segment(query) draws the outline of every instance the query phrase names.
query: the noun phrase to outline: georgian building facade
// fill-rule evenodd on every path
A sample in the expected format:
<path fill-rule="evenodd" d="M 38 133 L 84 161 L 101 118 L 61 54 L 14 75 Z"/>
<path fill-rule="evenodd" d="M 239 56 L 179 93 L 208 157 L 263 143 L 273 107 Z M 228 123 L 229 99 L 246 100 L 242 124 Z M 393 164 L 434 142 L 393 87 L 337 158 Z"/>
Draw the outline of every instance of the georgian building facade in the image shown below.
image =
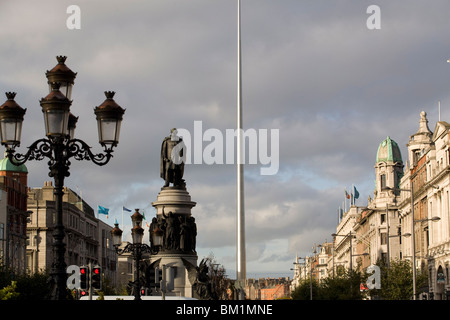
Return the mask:
<path fill-rule="evenodd" d="M 113 246 L 110 232 L 112 227 L 96 218 L 94 210 L 77 194 L 69 188 L 64 187 L 63 204 L 63 221 L 66 235 L 64 241 L 66 245 L 65 261 L 67 265 L 90 265 L 101 265 L 104 276 L 109 278 L 114 286 L 117 279 L 117 255 Z M 53 261 L 53 255 L 52 246 L 53 238 L 52 234 L 56 218 L 53 182 L 45 182 L 43 187 L 28 189 L 28 208 L 30 215 L 27 227 L 28 244 L 27 249 L 27 267 L 30 272 L 37 272 L 43 270 L 49 270 Z"/>
<path fill-rule="evenodd" d="M 387 262 L 394 259 L 412 260 L 415 252 L 416 274 L 424 270 L 428 275 L 428 284 L 424 287 L 416 287 L 416 298 L 421 299 L 450 300 L 450 124 L 444 121 L 437 122 L 433 132 L 429 129 L 426 113 L 421 111 L 418 131 L 411 136 L 407 144 L 408 151 L 407 160 L 403 163 L 398 144 L 389 137 L 380 143 L 375 164 L 375 187 L 373 199 L 370 196 L 366 207 L 351 206 L 343 215 L 338 224 L 332 254 L 328 261 L 328 275 L 340 264 L 350 268 L 350 260 L 353 268 L 360 267 L 362 270 L 381 259 Z M 296 265 L 292 290 L 303 276 L 308 276 L 303 271 L 310 266 Z"/>

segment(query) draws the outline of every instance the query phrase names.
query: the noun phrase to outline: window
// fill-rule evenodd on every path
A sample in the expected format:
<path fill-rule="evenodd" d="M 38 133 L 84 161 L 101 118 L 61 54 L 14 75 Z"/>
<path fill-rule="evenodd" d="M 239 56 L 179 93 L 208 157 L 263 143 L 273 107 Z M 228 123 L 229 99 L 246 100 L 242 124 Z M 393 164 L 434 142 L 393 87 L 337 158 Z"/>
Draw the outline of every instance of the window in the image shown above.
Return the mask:
<path fill-rule="evenodd" d="M 387 242 L 387 240 L 386 233 L 382 233 L 380 234 L 381 238 L 381 245 L 385 245 Z"/>
<path fill-rule="evenodd" d="M 381 174 L 380 176 L 381 188 L 382 189 L 386 187 L 386 176 L 385 174 Z"/>

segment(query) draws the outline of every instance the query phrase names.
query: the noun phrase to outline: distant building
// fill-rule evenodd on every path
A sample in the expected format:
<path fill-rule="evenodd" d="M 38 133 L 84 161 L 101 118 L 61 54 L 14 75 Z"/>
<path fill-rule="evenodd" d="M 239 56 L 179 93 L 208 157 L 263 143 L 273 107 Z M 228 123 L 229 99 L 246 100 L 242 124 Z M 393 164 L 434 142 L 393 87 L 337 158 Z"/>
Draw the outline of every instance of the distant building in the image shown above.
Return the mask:
<path fill-rule="evenodd" d="M 113 228 L 96 218 L 94 211 L 79 195 L 69 188 L 64 187 L 63 204 L 63 221 L 66 236 L 64 240 L 66 245 L 65 260 L 67 265 L 86 265 L 90 263 L 101 266 L 104 276 L 109 278 L 115 285 L 117 264 L 117 255 L 112 244 L 110 232 Z M 37 272 L 43 270 L 50 270 L 53 259 L 52 245 L 53 241 L 52 233 L 54 229 L 56 217 L 53 182 L 45 182 L 42 188 L 28 189 L 28 209 L 31 213 L 27 229 L 28 240 L 27 255 L 28 269 L 32 272 Z"/>
<path fill-rule="evenodd" d="M 400 231 L 400 222 L 398 210 L 398 197 L 400 194 L 400 183 L 403 176 L 403 163 L 400 150 L 397 143 L 389 137 L 388 137 L 380 143 L 377 153 L 375 168 L 375 183 L 374 198 L 369 200 L 367 208 L 364 208 L 357 216 L 355 227 L 357 246 L 356 254 L 360 257 L 361 264 L 361 268 L 365 268 L 379 260 L 387 261 L 401 258 L 402 256 L 400 244 L 402 240 L 398 235 Z"/>
<path fill-rule="evenodd" d="M 118 277 L 117 273 L 118 263 L 118 256 L 113 245 L 111 233 L 112 227 L 106 223 L 98 219 L 98 229 L 99 249 L 98 264 L 102 267 L 102 271 L 104 275 L 104 277 L 110 280 L 112 284 L 116 285 Z"/>
<path fill-rule="evenodd" d="M 352 262 L 355 256 L 362 270 L 380 260 L 387 262 L 397 259 L 412 261 L 413 252 L 415 252 L 415 261 L 417 272 L 428 271 L 428 283 L 421 287 L 416 287 L 416 299 L 450 299 L 450 151 L 450 124 L 444 121 L 436 122 L 434 133 L 429 129 L 426 114 L 423 110 L 420 114 L 419 129 L 415 134 L 411 135 L 408 144 L 408 160 L 404 166 L 397 143 L 389 137 L 382 141 L 378 149 L 375 167 L 376 182 L 373 199 L 369 198 L 367 207 L 351 206 L 337 227 L 337 234 L 355 234 L 352 238 Z M 344 254 L 350 246 L 349 240 L 345 246 L 343 240 L 336 239 L 335 244 L 334 261 L 348 261 L 350 254 Z M 411 235 L 414 233 L 414 249 Z"/>
<path fill-rule="evenodd" d="M 25 165 L 17 166 L 13 165 L 9 159 L 6 157 L 0 160 L 0 265 L 6 266 L 19 273 L 26 271 L 26 251 L 27 239 L 26 235 L 27 211 L 26 198 L 27 200 L 27 176 L 28 172 Z"/>
<path fill-rule="evenodd" d="M 290 293 L 290 286 L 291 282 L 289 278 L 282 277 L 284 278 L 268 278 L 252 279 L 248 279 L 245 290 L 246 292 L 246 298 L 250 300 L 276 300 L 276 299 L 289 297 Z"/>

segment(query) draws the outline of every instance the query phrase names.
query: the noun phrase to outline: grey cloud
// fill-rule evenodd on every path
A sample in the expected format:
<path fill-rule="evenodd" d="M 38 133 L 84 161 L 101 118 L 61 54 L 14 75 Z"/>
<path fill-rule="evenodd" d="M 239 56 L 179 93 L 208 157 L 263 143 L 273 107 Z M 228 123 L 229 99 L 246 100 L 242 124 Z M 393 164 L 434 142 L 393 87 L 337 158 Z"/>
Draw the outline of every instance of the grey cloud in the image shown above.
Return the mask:
<path fill-rule="evenodd" d="M 447 0 L 433 0 L 432 4 L 421 1 L 377 1 L 382 11 L 382 30 L 370 32 L 365 26 L 367 15 L 365 11 L 372 1 L 249 1 L 242 1 L 244 124 L 246 128 L 272 128 L 280 130 L 280 170 L 276 176 L 259 176 L 259 165 L 246 165 L 246 185 L 247 241 L 252 253 L 250 265 L 255 269 L 259 259 L 269 269 L 279 271 L 281 263 L 270 265 L 268 260 L 310 252 L 312 244 L 328 239 L 336 224 L 336 212 L 343 199 L 344 188 L 355 184 L 360 192 L 362 205 L 373 190 L 373 167 L 378 144 L 389 134 L 400 146 L 405 161 L 407 139 L 417 130 L 420 110 L 427 110 L 432 131 L 437 120 L 437 101 L 441 100 L 443 121 L 449 117 L 449 65 L 445 63 L 450 51 L 448 14 L 450 5 Z M 122 205 L 150 209 L 163 182 L 159 177 L 159 145 L 172 126 L 192 130 L 194 120 L 202 120 L 205 128 L 234 128 L 236 112 L 236 2 L 226 0 L 154 1 L 109 1 L 107 7 L 101 2 L 80 1 L 83 29 L 70 31 L 65 26 L 67 2 L 55 1 L 32 3 L 21 1 L 7 1 L 1 5 L 0 20 L 9 28 L 0 28 L 0 91 L 18 91 L 17 102 L 28 109 L 25 119 L 21 151 L 44 133 L 39 101 L 48 92 L 44 72 L 56 64 L 55 55 L 68 55 L 67 65 L 78 73 L 74 90 L 72 111 L 80 117 L 76 135 L 90 144 L 95 151 L 100 151 L 93 108 L 104 100 L 103 90 L 115 90 L 115 100 L 126 109 L 120 142 L 110 163 L 101 169 L 90 163 L 72 161 L 71 175 L 65 182 L 71 188 L 80 187 L 86 200 L 93 206 L 106 204 L 120 217 Z M 191 165 L 186 167 L 186 178 L 193 201 L 198 203 L 193 212 L 199 226 L 199 244 L 201 252 L 217 251 L 229 270 L 233 268 L 235 238 L 236 170 L 232 165 Z M 29 184 L 34 188 L 49 178 L 45 162 L 29 162 Z"/>

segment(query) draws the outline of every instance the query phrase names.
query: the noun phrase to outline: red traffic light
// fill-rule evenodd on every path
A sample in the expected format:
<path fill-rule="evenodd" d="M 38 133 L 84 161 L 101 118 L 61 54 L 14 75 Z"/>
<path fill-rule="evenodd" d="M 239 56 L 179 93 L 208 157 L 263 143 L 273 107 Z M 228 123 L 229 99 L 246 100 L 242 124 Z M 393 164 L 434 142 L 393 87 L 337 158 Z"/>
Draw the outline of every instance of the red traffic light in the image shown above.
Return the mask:
<path fill-rule="evenodd" d="M 87 294 L 86 291 L 83 290 L 80 292 L 81 296 L 85 296 Z"/>
<path fill-rule="evenodd" d="M 80 268 L 80 273 L 82 274 L 86 274 L 86 268 Z"/>
<path fill-rule="evenodd" d="M 99 268 L 94 268 L 93 272 L 95 273 L 93 274 L 100 274 L 100 272 Z"/>

